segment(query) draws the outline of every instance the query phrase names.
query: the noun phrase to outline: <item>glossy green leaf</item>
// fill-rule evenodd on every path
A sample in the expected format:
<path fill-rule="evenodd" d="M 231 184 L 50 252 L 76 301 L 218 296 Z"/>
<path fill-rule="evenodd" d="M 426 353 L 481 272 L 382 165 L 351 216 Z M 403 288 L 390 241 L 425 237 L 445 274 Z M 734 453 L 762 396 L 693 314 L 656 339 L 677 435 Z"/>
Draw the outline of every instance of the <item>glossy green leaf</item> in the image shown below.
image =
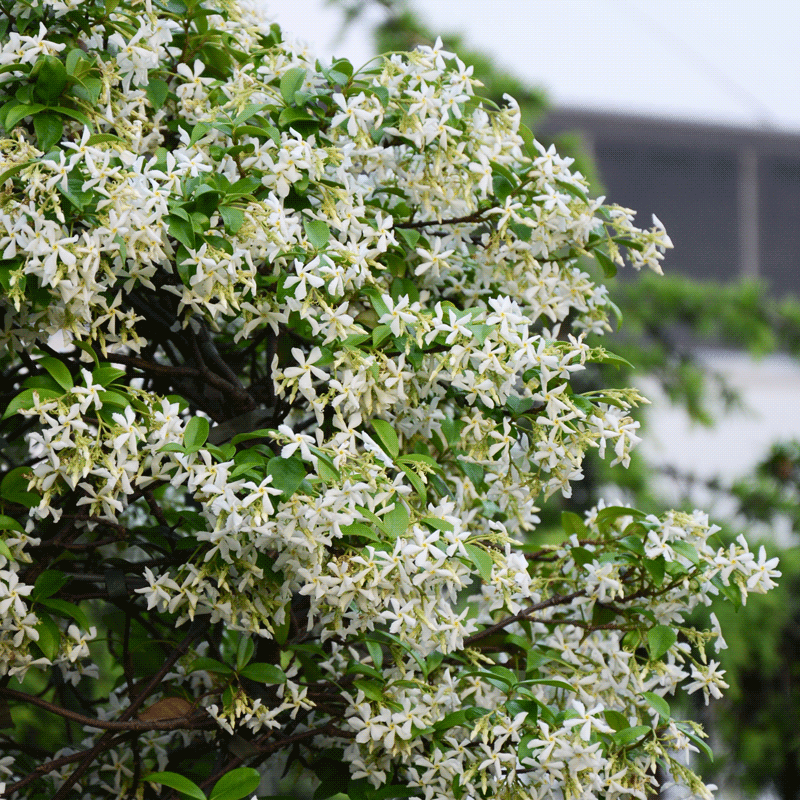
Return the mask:
<path fill-rule="evenodd" d="M 54 594 L 69 581 L 69 577 L 62 572 L 57 570 L 44 570 L 36 579 L 33 590 L 30 596 L 32 602 L 36 602 L 44 598 L 48 598 Z"/>
<path fill-rule="evenodd" d="M 306 471 L 302 461 L 296 458 L 285 459 L 280 457 L 275 457 L 270 459 L 267 465 L 267 471 L 273 478 L 272 485 L 281 490 L 285 496 L 291 497 L 306 477 Z"/>
<path fill-rule="evenodd" d="M 148 99 L 156 111 L 160 110 L 165 103 L 169 93 L 169 87 L 167 83 L 161 79 L 157 78 L 151 78 L 145 90 Z"/>
<path fill-rule="evenodd" d="M 29 116 L 33 116 L 44 110 L 46 106 L 40 103 L 23 103 L 12 108 L 7 112 L 5 117 L 4 126 L 8 131 L 17 125 L 20 121 Z"/>
<path fill-rule="evenodd" d="M 104 365 L 96 367 L 92 372 L 92 380 L 93 384 L 105 387 L 126 374 L 124 370 L 108 365 Z"/>
<path fill-rule="evenodd" d="M 61 641 L 61 634 L 60 629 L 53 619 L 48 615 L 40 611 L 37 615 L 39 621 L 35 628 L 39 634 L 38 645 L 45 657 L 51 660 L 55 659 L 59 652 Z"/>
<path fill-rule="evenodd" d="M 581 517 L 573 512 L 565 511 L 561 515 L 562 529 L 568 534 L 576 534 L 581 539 L 589 538 L 589 531 Z"/>
<path fill-rule="evenodd" d="M 208 657 L 198 657 L 191 662 L 186 671 L 190 673 L 198 671 L 205 671 L 225 675 L 229 675 L 233 674 L 232 668 L 227 665 L 222 663 L 215 659 Z"/>
<path fill-rule="evenodd" d="M 648 630 L 647 635 L 648 646 L 652 660 L 659 660 L 677 641 L 677 632 L 672 628 L 665 625 L 657 625 Z"/>
<path fill-rule="evenodd" d="M 671 714 L 670 704 L 662 697 L 652 692 L 643 692 L 642 695 L 659 715 L 665 719 L 669 719 Z"/>
<path fill-rule="evenodd" d="M 285 673 L 279 666 L 266 663 L 250 663 L 240 670 L 240 674 L 246 678 L 261 683 L 270 685 L 286 683 L 287 678 Z"/>
<path fill-rule="evenodd" d="M 387 454 L 392 458 L 396 458 L 399 453 L 399 441 L 396 433 L 391 424 L 384 420 L 378 419 L 372 419 L 372 426 L 379 443 Z"/>
<path fill-rule="evenodd" d="M 3 415 L 2 419 L 5 419 L 15 414 L 20 410 L 25 410 L 33 408 L 36 402 L 35 396 L 38 396 L 40 402 L 59 398 L 64 394 L 54 390 L 44 389 L 25 389 L 10 402 Z"/>
<path fill-rule="evenodd" d="M 598 263 L 601 267 L 606 278 L 613 278 L 617 273 L 617 265 L 612 261 L 610 257 L 600 250 L 593 250 L 593 254 Z"/>
<path fill-rule="evenodd" d="M 203 417 L 195 416 L 190 419 L 186 426 L 184 433 L 184 442 L 187 452 L 196 452 L 204 445 L 208 438 L 210 428 L 209 421 Z"/>
<path fill-rule="evenodd" d="M 12 530 L 18 532 L 24 532 L 24 528 L 18 520 L 6 515 L 0 514 L 0 531 Z"/>
<path fill-rule="evenodd" d="M 309 241 L 315 249 L 320 250 L 327 246 L 330 239 L 330 230 L 328 226 L 324 221 L 316 220 L 304 219 L 303 224 Z"/>
<path fill-rule="evenodd" d="M 241 767 L 224 774 L 216 783 L 209 796 L 209 800 L 238 800 L 252 794 L 258 788 L 261 778 L 259 772 L 253 768 Z"/>
<path fill-rule="evenodd" d="M 39 149 L 46 153 L 57 143 L 60 142 L 63 134 L 63 121 L 58 115 L 49 112 L 37 114 L 33 119 L 34 130 L 37 138 L 37 144 Z"/>
<path fill-rule="evenodd" d="M 144 780 L 151 783 L 161 784 L 184 793 L 194 800 L 207 800 L 206 796 L 196 784 L 190 780 L 176 773 L 170 772 L 155 772 L 145 777 Z"/>
<path fill-rule="evenodd" d="M 219 212 L 227 231 L 232 234 L 236 234 L 241 228 L 244 222 L 244 214 L 241 209 L 229 206 L 220 206 Z"/>
<path fill-rule="evenodd" d="M 288 70 L 282 77 L 280 83 L 280 92 L 283 99 L 288 106 L 295 101 L 295 96 L 302 86 L 306 75 L 306 69 L 299 67 Z"/>
<path fill-rule="evenodd" d="M 465 548 L 472 562 L 478 571 L 482 579 L 487 583 L 491 581 L 492 576 L 493 560 L 489 554 L 483 549 L 475 545 L 467 544 Z"/>
<path fill-rule="evenodd" d="M 394 504 L 394 508 L 381 517 L 390 536 L 394 539 L 405 535 L 409 524 L 409 514 L 403 503 L 399 498 L 395 496 Z"/>
<path fill-rule="evenodd" d="M 74 382 L 71 373 L 64 363 L 58 359 L 50 356 L 44 356 L 39 359 L 37 364 L 48 372 L 65 391 L 69 391 L 74 387 Z"/>
<path fill-rule="evenodd" d="M 612 738 L 615 744 L 620 747 L 626 747 L 640 740 L 647 735 L 653 732 L 649 726 L 634 726 L 620 730 L 613 734 Z"/>
<path fill-rule="evenodd" d="M 72 619 L 77 623 L 81 630 L 89 631 L 91 627 L 89 620 L 84 611 L 75 604 L 67 601 L 51 598 L 46 598 L 38 601 L 40 605 L 44 606 L 51 610 L 56 612 L 62 616 Z"/>

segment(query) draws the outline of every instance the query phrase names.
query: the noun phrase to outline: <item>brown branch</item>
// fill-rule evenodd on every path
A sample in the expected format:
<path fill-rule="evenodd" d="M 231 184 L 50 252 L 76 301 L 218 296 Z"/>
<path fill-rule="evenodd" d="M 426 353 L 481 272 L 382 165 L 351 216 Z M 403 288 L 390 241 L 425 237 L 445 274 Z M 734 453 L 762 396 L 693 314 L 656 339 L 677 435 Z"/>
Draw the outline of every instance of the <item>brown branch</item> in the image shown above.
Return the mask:
<path fill-rule="evenodd" d="M 107 357 L 108 361 L 138 368 L 145 371 L 161 374 L 191 377 L 200 377 L 201 371 L 193 367 L 169 365 L 161 364 L 154 361 L 149 361 L 139 358 L 113 353 L 109 353 Z"/>
<path fill-rule="evenodd" d="M 84 750 L 49 761 L 39 765 L 30 773 L 24 778 L 6 787 L 7 794 L 11 794 L 20 790 L 29 784 L 52 771 L 82 759 L 89 750 Z M 115 739 L 109 742 L 109 747 L 117 743 L 120 739 Z"/>
<path fill-rule="evenodd" d="M 530 614 L 543 609 L 567 603 L 576 598 L 585 595 L 585 591 L 580 590 L 567 595 L 555 595 L 549 599 L 533 605 L 514 615 L 510 616 L 491 626 L 469 637 L 464 640 L 464 647 L 470 647 L 476 642 L 484 638 L 488 637 L 514 623 L 527 619 Z"/>
<path fill-rule="evenodd" d="M 28 694 L 7 688 L 0 688 L 0 695 L 37 706 L 51 713 L 84 725 L 110 731 L 138 731 L 192 729 L 203 727 L 209 718 L 197 714 L 161 720 L 147 721 L 137 720 L 112 722 L 86 716 Z"/>
<path fill-rule="evenodd" d="M 393 228 L 412 229 L 418 229 L 430 226 L 439 226 L 472 222 L 476 223 L 486 221 L 486 217 L 481 216 L 495 210 L 500 211 L 500 209 L 494 206 L 489 208 L 479 209 L 471 214 L 460 217 L 438 220 L 434 220 L 415 222 L 395 223 Z"/>
<path fill-rule="evenodd" d="M 123 722 L 131 718 L 150 695 L 160 684 L 164 677 L 181 656 L 187 652 L 192 643 L 207 627 L 209 623 L 208 616 L 202 617 L 196 617 L 184 639 L 177 645 L 157 674 L 151 679 L 140 694 L 120 715 L 119 721 Z M 89 768 L 91 764 L 98 754 L 108 747 L 113 737 L 111 731 L 107 730 L 92 749 L 86 752 L 83 759 L 73 773 L 67 777 L 57 793 L 53 796 L 52 800 L 64 800 L 69 794 L 73 786 Z"/>

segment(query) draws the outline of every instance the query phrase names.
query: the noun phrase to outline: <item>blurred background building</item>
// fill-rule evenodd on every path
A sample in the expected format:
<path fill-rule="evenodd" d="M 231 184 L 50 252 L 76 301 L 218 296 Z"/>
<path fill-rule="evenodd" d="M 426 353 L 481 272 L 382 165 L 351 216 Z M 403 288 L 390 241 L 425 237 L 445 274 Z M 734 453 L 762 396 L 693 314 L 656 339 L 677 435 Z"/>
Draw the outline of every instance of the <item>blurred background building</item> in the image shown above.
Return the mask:
<path fill-rule="evenodd" d="M 676 248 L 669 253 L 668 269 L 695 277 L 728 280 L 738 277 L 765 278 L 774 294 L 800 292 L 800 133 L 767 130 L 591 110 L 556 108 L 549 112 L 536 130 L 549 136 L 577 131 L 594 162 L 608 197 L 646 216 L 655 212 L 668 230 Z"/>

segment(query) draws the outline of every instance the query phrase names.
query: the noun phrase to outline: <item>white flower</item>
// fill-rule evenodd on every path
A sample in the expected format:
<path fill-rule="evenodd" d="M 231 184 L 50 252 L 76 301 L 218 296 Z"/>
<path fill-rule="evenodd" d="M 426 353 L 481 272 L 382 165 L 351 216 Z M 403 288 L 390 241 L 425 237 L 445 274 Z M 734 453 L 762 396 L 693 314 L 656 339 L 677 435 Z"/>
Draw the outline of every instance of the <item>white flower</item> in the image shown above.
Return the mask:
<path fill-rule="evenodd" d="M 393 334 L 398 338 L 405 329 L 406 324 L 414 323 L 417 318 L 415 314 L 410 312 L 418 308 L 418 304 L 411 304 L 408 295 L 404 295 L 398 298 L 396 304 L 390 295 L 383 295 L 381 299 L 386 306 L 388 312 L 381 316 L 378 320 L 380 324 L 388 324 Z"/>

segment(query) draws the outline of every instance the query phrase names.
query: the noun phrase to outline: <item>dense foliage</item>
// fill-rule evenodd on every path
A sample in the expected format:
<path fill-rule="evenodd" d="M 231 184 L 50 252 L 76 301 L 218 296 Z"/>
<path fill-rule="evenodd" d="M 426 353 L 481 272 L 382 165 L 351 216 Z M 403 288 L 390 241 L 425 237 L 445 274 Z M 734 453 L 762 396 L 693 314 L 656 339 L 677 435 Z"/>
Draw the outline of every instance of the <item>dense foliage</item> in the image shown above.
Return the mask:
<path fill-rule="evenodd" d="M 686 707 L 686 714 L 702 722 L 715 744 L 715 760 L 698 759 L 699 766 L 726 794 L 774 792 L 783 800 L 800 798 L 800 743 L 793 725 L 798 713 L 800 670 L 796 656 L 797 602 L 800 565 L 797 546 L 786 548 L 800 530 L 797 495 L 800 472 L 800 449 L 796 442 L 776 442 L 753 473 L 732 485 L 718 479 L 707 480 L 667 465 L 656 471 L 635 450 L 628 470 L 609 469 L 589 452 L 583 463 L 583 479 L 574 488 L 570 509 L 589 508 L 617 490 L 639 508 L 655 510 L 665 507 L 658 491 L 671 484 L 671 497 L 681 497 L 681 506 L 689 509 L 711 493 L 717 507 L 723 540 L 729 544 L 745 529 L 750 539 L 761 534 L 770 557 L 777 556 L 776 537 L 785 546 L 780 551 L 782 578 L 779 591 L 754 598 L 741 608 L 719 599 L 696 613 L 708 625 L 710 612 L 718 615 L 728 646 L 717 654 L 730 688 L 723 698 Z M 713 426 L 725 413 L 750 413 L 726 374 L 712 369 L 697 353 L 697 345 L 743 349 L 758 357 L 775 351 L 800 356 L 800 302 L 796 296 L 776 296 L 765 281 L 730 277 L 724 282 L 706 279 L 700 259 L 682 275 L 645 273 L 629 281 L 624 272 L 608 286 L 626 324 L 606 337 L 613 350 L 636 366 L 601 375 L 591 368 L 575 376 L 583 387 L 625 386 L 643 372 L 694 421 Z M 422 15 L 426 4 L 386 0 L 332 0 L 347 21 L 371 11 L 370 18 L 382 20 L 374 30 L 377 53 L 433 44 L 440 34 L 446 47 L 475 68 L 473 74 L 483 85 L 480 92 L 499 103 L 506 92 L 518 100 L 522 118 L 542 141 L 538 123 L 547 110 L 547 99 L 519 76 L 509 74 L 489 55 L 476 50 L 462 36 L 427 26 Z M 558 152 L 572 157 L 597 190 L 596 170 L 577 137 L 562 134 L 554 138 Z M 540 532 L 553 525 L 562 504 L 557 496 L 542 506 Z M 636 415 L 645 425 L 641 437 L 647 438 L 647 420 L 659 412 L 647 406 Z"/>
<path fill-rule="evenodd" d="M 703 513 L 653 515 L 602 503 L 582 517 L 565 511 L 562 543 L 537 542 L 537 502 L 557 492 L 568 499 L 589 449 L 627 466 L 637 427 L 627 412 L 643 399 L 632 389 L 577 390 L 576 379 L 588 366 L 620 363 L 597 342 L 616 308 L 576 259 L 593 258 L 610 274 L 623 260 L 658 271 L 669 240 L 661 226 L 638 229 L 630 211 L 589 198 L 585 178 L 532 138 L 510 96 L 501 108 L 477 98 L 470 68 L 437 45 L 376 60 L 358 70 L 343 59 L 326 66 L 289 45 L 248 7 L 177 0 L 125 4 L 52 0 L 2 5 L 0 228 L 5 408 L 0 555 L 0 695 L 8 729 L 0 762 L 9 797 L 164 797 L 171 793 L 230 800 L 311 785 L 320 800 L 342 791 L 354 800 L 394 797 L 647 797 L 669 775 L 704 797 L 710 792 L 680 759 L 704 745 L 698 726 L 673 719 L 666 696 L 680 688 L 718 697 L 726 682 L 706 646 L 720 639 L 718 624 L 697 630 L 685 618 L 718 592 L 736 601 L 772 588 L 776 561 L 750 552 L 744 541 L 720 548 Z"/>

